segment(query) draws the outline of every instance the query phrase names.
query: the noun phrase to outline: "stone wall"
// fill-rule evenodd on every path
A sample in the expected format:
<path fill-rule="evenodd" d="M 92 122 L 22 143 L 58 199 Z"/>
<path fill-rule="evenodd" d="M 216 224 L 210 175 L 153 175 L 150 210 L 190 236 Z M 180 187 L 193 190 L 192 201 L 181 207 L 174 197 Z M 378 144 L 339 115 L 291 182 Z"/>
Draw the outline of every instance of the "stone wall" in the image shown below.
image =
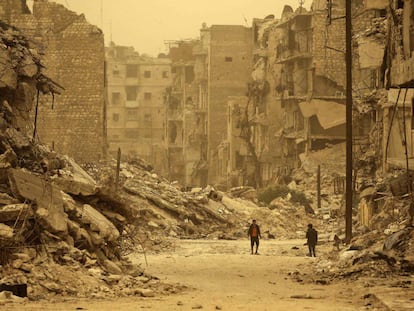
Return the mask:
<path fill-rule="evenodd" d="M 8 0 L 0 2 L 0 19 L 4 20 L 21 29 L 24 33 L 41 46 L 44 54 L 43 61 L 47 68 L 45 73 L 66 89 L 62 94 L 56 97 L 53 104 L 51 96 L 41 96 L 37 123 L 39 140 L 43 143 L 54 147 L 55 150 L 73 157 L 80 162 L 89 162 L 105 157 L 104 102 L 104 39 L 101 30 L 87 22 L 84 16 L 67 10 L 64 6 L 44 0 L 35 0 L 32 14 L 25 5 L 23 0 Z M 28 129 L 33 125 L 28 125 Z"/>
<path fill-rule="evenodd" d="M 318 11 L 314 13 L 312 20 L 313 32 L 313 59 L 316 76 L 324 76 L 334 82 L 341 87 L 345 88 L 345 38 L 345 25 L 343 19 L 333 21 L 331 25 L 326 26 L 326 12 Z M 334 16 L 341 14 L 339 13 Z"/>

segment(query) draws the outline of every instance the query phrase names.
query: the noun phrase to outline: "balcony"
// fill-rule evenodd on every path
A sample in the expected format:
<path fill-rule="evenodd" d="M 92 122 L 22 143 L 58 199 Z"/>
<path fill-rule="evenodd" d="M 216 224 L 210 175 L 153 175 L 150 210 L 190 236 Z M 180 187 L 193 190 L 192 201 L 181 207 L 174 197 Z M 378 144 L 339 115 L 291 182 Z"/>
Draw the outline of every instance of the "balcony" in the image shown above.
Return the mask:
<path fill-rule="evenodd" d="M 125 101 L 125 108 L 138 108 L 140 105 L 138 100 L 129 100 Z"/>
<path fill-rule="evenodd" d="M 300 59 L 311 59 L 313 55 L 311 50 L 309 46 L 309 48 L 301 48 L 299 47 L 294 49 L 290 49 L 286 46 L 278 46 L 277 49 L 277 59 L 276 63 L 280 64 L 288 62 L 291 62 Z"/>

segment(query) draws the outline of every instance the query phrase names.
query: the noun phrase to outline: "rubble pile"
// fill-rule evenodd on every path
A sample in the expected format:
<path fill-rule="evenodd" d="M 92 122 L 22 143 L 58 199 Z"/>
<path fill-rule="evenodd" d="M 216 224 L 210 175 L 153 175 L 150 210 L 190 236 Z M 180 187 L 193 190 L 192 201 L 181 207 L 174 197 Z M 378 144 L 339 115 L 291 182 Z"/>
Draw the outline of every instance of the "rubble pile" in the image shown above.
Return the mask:
<path fill-rule="evenodd" d="M 294 171 L 292 175 L 293 181 L 288 187 L 305 193 L 306 197 L 312 199 L 312 207 L 316 214 L 321 216 L 328 221 L 334 219 L 338 216 L 340 209 L 343 204 L 343 198 L 345 174 L 345 143 L 341 143 L 335 145 L 329 146 L 324 149 L 312 152 L 308 154 L 300 154 L 301 164 L 300 168 Z M 318 166 L 320 166 L 321 178 L 321 209 L 317 209 L 317 172 Z"/>
<path fill-rule="evenodd" d="M 327 239 L 335 245 L 332 252 L 328 253 L 328 258 L 319 259 L 316 269 L 319 277 L 331 280 L 369 278 L 385 278 L 413 272 L 414 262 L 412 241 L 413 235 L 412 227 L 407 227 L 409 223 L 409 216 L 410 198 L 407 194 L 406 176 L 405 172 L 393 172 L 384 176 L 375 173 L 376 163 L 372 163 L 373 171 L 358 171 L 360 179 L 359 186 L 359 220 L 354 219 L 353 230 L 354 237 L 349 246 L 343 246 L 341 242 L 344 238 L 343 229 L 343 222 L 323 216 L 332 226 L 331 230 L 325 231 L 333 234 Z M 321 165 L 322 210 L 326 208 L 335 208 L 335 204 L 341 206 L 342 195 L 334 195 L 332 186 L 337 172 L 344 172 L 345 154 L 344 144 L 340 144 L 310 154 L 302 157 L 302 167 L 294 173 L 295 188 L 301 189 L 311 197 L 315 198 L 316 190 L 309 190 L 309 185 L 315 186 L 316 182 L 316 165 Z M 364 213 L 372 213 L 368 224 Z M 370 149 L 364 153 L 368 157 L 373 157 Z M 363 156 L 359 156 L 357 160 L 362 162 Z"/>
<path fill-rule="evenodd" d="M 53 94 L 60 92 L 59 86 L 41 73 L 43 67 L 32 44 L 22 36 L 18 30 L 2 23 L 0 25 L 0 108 L 0 288 L 10 290 L 17 295 L 37 299 L 53 294 L 62 294 L 80 297 L 99 297 L 131 295 L 151 296 L 156 292 L 171 291 L 171 286 L 161 284 L 156 278 L 144 274 L 143 269 L 134 265 L 123 256 L 120 242 L 125 232 L 124 228 L 128 222 L 129 210 L 121 199 L 107 197 L 85 171 L 70 158 L 59 155 L 27 137 L 19 125 L 27 124 L 36 93 Z"/>
<path fill-rule="evenodd" d="M 228 193 L 220 192 L 209 186 L 205 188 L 194 188 L 189 192 L 181 191 L 179 185 L 169 181 L 155 174 L 152 168 L 139 159 L 133 159 L 129 161 L 121 163 L 119 176 L 118 194 L 134 214 L 134 223 L 125 227 L 131 234 L 139 238 L 138 244 L 146 244 L 140 246 L 156 252 L 162 248 L 172 246 L 170 238 L 207 238 L 230 239 L 245 238 L 252 218 L 256 219 L 261 226 L 264 238 L 303 238 L 306 226 L 309 222 L 315 221 L 314 216 L 308 215 L 303 207 L 299 207 L 288 200 L 279 199 L 280 207 L 257 206 L 257 194 L 255 188 L 243 186 L 230 189 Z M 116 168 L 116 161 L 88 165 L 86 169 L 97 181 L 102 183 L 103 191 L 113 191 Z"/>
<path fill-rule="evenodd" d="M 316 267 L 319 277 L 338 280 L 345 279 L 375 278 L 380 279 L 397 277 L 403 275 L 414 272 L 414 248 L 412 241 L 414 237 L 414 231 L 412 227 L 408 227 L 398 231 L 391 235 L 387 236 L 382 235 L 374 230 L 353 239 L 350 246 L 337 253 L 333 252 L 327 259 L 320 259 Z"/>
<path fill-rule="evenodd" d="M 116 161 L 111 161 L 88 165 L 87 171 L 96 176 L 97 180 L 102 186 L 104 192 L 113 193 L 115 186 L 118 190 L 117 194 L 129 208 L 134 223 L 126 229 L 133 231 L 135 236 L 140 236 L 151 245 L 165 246 L 167 237 L 180 237 L 203 238 L 215 232 L 217 228 L 230 228 L 233 224 L 231 217 L 224 213 L 225 207 L 220 203 L 215 207 L 211 202 L 221 202 L 223 194 L 210 187 L 203 188 L 194 188 L 190 191 L 186 192 L 177 184 L 157 175 L 152 168 L 140 159 L 135 158 L 120 164 L 119 184 L 115 185 L 114 181 L 116 173 Z"/>
<path fill-rule="evenodd" d="M 357 38 L 361 36 L 364 37 L 370 37 L 372 36 L 376 38 L 376 39 L 385 43 L 386 39 L 388 23 L 388 21 L 386 17 L 379 17 L 371 19 L 371 23 L 372 23 L 370 27 L 368 27 L 361 32 L 354 36 L 354 38 Z"/>

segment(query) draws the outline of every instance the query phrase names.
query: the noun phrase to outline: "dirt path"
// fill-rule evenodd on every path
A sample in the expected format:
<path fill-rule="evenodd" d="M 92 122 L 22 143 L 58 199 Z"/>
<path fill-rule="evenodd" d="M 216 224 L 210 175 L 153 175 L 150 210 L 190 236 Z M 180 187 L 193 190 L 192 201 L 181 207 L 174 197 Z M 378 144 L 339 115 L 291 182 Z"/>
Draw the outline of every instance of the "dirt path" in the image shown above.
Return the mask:
<path fill-rule="evenodd" d="M 149 265 L 148 272 L 158 275 L 162 280 L 170 282 L 179 282 L 195 289 L 180 296 L 165 300 L 165 305 L 161 308 L 157 306 L 155 310 L 190 310 L 201 305 L 205 310 L 335 310 L 357 310 L 352 300 L 343 298 L 345 294 L 342 286 L 307 285 L 293 282 L 287 273 L 305 268 L 314 259 L 306 257 L 302 241 L 263 241 L 260 250 L 260 256 L 250 255 L 248 241 L 243 241 L 179 241 L 174 252 L 162 255 L 148 256 Z M 299 250 L 292 250 L 292 246 L 299 246 Z M 355 297 L 351 291 L 350 297 Z"/>
<path fill-rule="evenodd" d="M 114 301 L 101 301 L 69 299 L 63 302 L 57 300 L 50 303 L 39 302 L 5 306 L 9 310 L 97 310 L 101 311 L 112 310 L 188 310 L 200 309 L 205 310 L 316 310 L 320 311 L 347 310 L 363 310 L 360 298 L 365 290 L 356 286 L 305 284 L 293 281 L 288 274 L 297 270 L 306 272 L 314 259 L 306 257 L 302 241 L 278 241 L 270 240 L 262 241 L 260 248 L 260 255 L 250 255 L 247 239 L 238 241 L 176 240 L 174 249 L 168 253 L 147 256 L 149 264 L 146 271 L 157 276 L 164 282 L 184 284 L 189 288 L 182 293 L 152 298 L 121 298 Z M 132 259 L 145 265 L 143 254 L 134 254 Z M 297 250 L 291 248 L 298 245 Z"/>

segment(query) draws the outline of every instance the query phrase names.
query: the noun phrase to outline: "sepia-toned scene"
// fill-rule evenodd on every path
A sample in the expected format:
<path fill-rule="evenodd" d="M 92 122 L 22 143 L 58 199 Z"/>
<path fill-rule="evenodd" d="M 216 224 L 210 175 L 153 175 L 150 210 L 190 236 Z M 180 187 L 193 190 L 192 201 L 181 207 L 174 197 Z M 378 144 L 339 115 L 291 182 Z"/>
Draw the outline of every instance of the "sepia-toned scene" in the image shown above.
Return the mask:
<path fill-rule="evenodd" d="M 363 310 L 414 310 L 414 0 L 228 0 L 224 1 L 156 0 L 0 0 L 0 310 L 97 310 L 101 311 L 164 310 L 255 310 L 259 311 L 290 310 L 340 311 Z"/>

